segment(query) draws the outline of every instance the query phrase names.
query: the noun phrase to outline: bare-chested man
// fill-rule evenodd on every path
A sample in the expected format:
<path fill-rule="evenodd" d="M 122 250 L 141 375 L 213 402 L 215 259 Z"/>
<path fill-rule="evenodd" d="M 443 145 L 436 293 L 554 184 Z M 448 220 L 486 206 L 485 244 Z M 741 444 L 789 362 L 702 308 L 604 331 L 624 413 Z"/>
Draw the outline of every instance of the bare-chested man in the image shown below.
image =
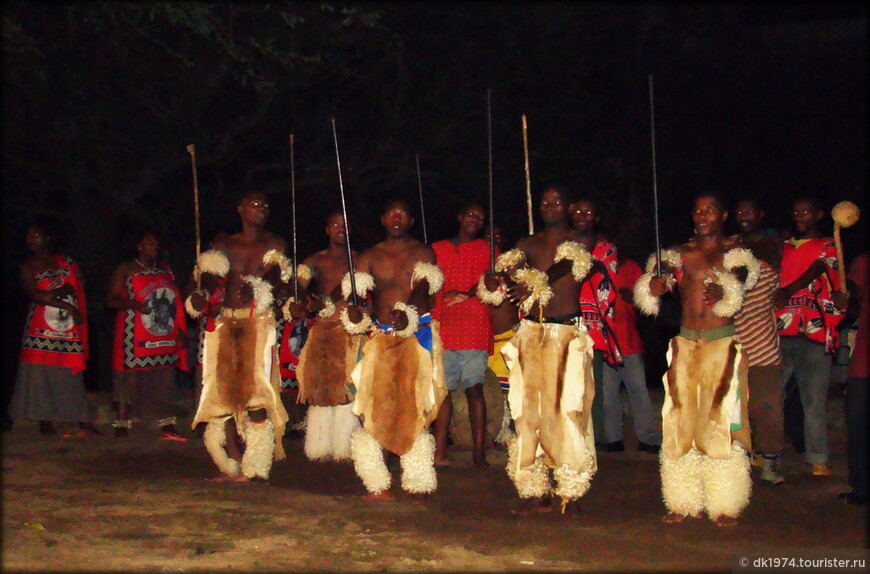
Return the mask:
<path fill-rule="evenodd" d="M 663 520 L 668 523 L 680 522 L 688 516 L 699 517 L 704 510 L 718 526 L 731 526 L 748 503 L 751 492 L 750 464 L 747 452 L 750 446 L 747 406 L 747 381 L 748 363 L 735 336 L 734 316 L 742 307 L 744 288 L 753 288 L 758 278 L 758 263 L 749 251 L 723 236 L 722 227 L 728 215 L 723 201 L 717 194 L 704 194 L 696 197 L 692 214 L 696 235 L 687 243 L 662 252 L 662 276 L 656 276 L 653 256 L 647 263 L 647 272 L 635 284 L 635 303 L 643 313 L 657 315 L 660 297 L 675 286 L 679 291 L 682 313 L 681 331 L 670 343 L 668 352 L 669 368 L 664 378 L 666 396 L 662 411 L 663 440 L 660 458 L 663 497 L 668 513 Z M 745 283 L 737 276 L 747 273 Z"/>
<path fill-rule="evenodd" d="M 242 195 L 237 207 L 242 222 L 242 231 L 215 242 L 213 248 L 201 255 L 198 267 L 201 277 L 201 290 L 192 294 L 188 301 L 188 311 L 195 315 L 203 312 L 216 318 L 214 329 L 205 334 L 203 358 L 203 387 L 198 409 L 192 427 L 203 421 L 208 423 L 204 436 L 206 447 L 223 474 L 221 478 L 233 480 L 268 479 L 273 460 L 281 460 L 285 457 L 281 440 L 288 417 L 279 397 L 280 387 L 276 354 L 275 299 L 284 291 L 293 273 L 285 254 L 286 241 L 265 228 L 270 209 L 267 197 L 262 192 L 250 191 Z"/>
<path fill-rule="evenodd" d="M 431 320 L 432 296 L 440 290 L 444 279 L 431 248 L 407 234 L 414 222 L 408 203 L 394 199 L 386 204 L 381 219 L 387 238 L 366 250 L 356 263 L 355 285 L 359 298 L 371 289 L 370 318 L 361 316 L 360 307 L 353 307 L 342 317 L 349 332 L 358 333 L 371 327 L 372 333 L 363 350 L 363 358 L 354 370 L 352 377 L 356 390 L 353 412 L 360 416 L 363 426 L 354 433 L 351 440 L 351 452 L 356 470 L 372 499 L 389 499 L 391 478 L 385 463 L 382 448 L 399 455 L 402 467 L 402 488 L 419 498 L 424 498 L 438 486 L 434 465 L 435 442 L 428 429 L 446 395 L 442 348 L 438 322 Z M 351 287 L 349 273 L 343 282 L 343 295 L 350 300 Z"/>
<path fill-rule="evenodd" d="M 339 293 L 342 279 L 349 271 L 346 230 L 343 215 L 339 212 L 332 212 L 326 219 L 326 233 L 329 242 L 328 247 L 307 257 L 299 267 L 297 275 L 300 287 L 311 297 L 304 312 L 316 314 L 300 356 L 297 374 L 299 385 L 298 402 L 308 404 L 305 441 L 305 455 L 312 460 L 330 459 L 343 460 L 350 458 L 350 437 L 359 426 L 359 419 L 352 411 L 353 394 L 349 376 L 356 363 L 363 337 L 359 335 L 352 336 L 347 333 L 339 317 L 346 304 Z M 295 305 L 292 310 L 295 317 L 300 311 Z M 354 251 L 351 256 L 358 259 L 358 254 Z"/>
<path fill-rule="evenodd" d="M 578 499 L 587 492 L 597 467 L 591 414 L 594 386 L 592 375 L 593 342 L 582 322 L 579 299 L 581 283 L 591 268 L 591 257 L 582 245 L 573 240 L 576 236 L 568 221 L 569 196 L 563 187 L 549 187 L 542 193 L 540 212 L 544 225 L 543 231 L 521 239 L 515 248 L 499 257 L 495 270 L 509 276 L 514 285 L 508 289 L 508 297 L 519 306 L 524 315 L 516 334 L 501 350 L 509 369 L 509 403 L 516 430 L 516 440 L 510 442 L 507 469 L 523 502 L 522 511 L 542 511 L 548 509 L 551 491 L 561 498 L 562 513 L 578 513 Z M 488 290 L 493 291 L 499 286 L 494 276 L 488 275 L 485 281 Z M 553 464 L 556 487 L 552 490 L 547 464 Z"/>

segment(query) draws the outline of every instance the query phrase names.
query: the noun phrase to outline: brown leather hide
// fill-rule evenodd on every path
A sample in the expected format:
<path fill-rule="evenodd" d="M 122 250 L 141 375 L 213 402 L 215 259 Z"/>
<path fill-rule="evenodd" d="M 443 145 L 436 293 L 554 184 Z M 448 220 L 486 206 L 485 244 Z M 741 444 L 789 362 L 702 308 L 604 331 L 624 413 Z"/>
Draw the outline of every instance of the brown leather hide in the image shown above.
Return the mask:
<path fill-rule="evenodd" d="M 316 406 L 330 407 L 348 404 L 353 398 L 345 384 L 350 381 L 350 374 L 356 362 L 356 355 L 361 337 L 352 337 L 346 333 L 341 322 L 318 318 L 309 331 L 308 338 L 301 352 L 297 373 L 299 384 L 298 402 Z"/>

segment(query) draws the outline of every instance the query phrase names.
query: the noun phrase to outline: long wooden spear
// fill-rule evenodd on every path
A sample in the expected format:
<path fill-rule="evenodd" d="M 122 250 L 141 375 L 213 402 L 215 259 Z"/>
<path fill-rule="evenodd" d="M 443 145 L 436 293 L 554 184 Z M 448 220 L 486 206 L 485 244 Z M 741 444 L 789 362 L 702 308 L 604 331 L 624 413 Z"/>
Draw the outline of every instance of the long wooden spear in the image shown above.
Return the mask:
<path fill-rule="evenodd" d="M 534 235 L 533 210 L 531 193 L 530 172 L 529 151 L 527 133 L 527 123 L 526 116 L 524 113 L 522 116 L 523 139 L 524 149 L 525 172 L 526 180 L 526 191 L 527 207 L 529 235 Z"/>
<path fill-rule="evenodd" d="M 656 275 L 661 277 L 661 247 L 659 233 L 659 222 L 658 207 L 657 184 L 656 161 L 655 129 L 654 110 L 654 97 L 653 76 L 651 73 L 648 77 L 648 84 L 651 125 L 651 142 L 652 164 L 653 186 L 654 212 L 655 235 L 656 253 Z"/>
<path fill-rule="evenodd" d="M 490 230 L 489 237 L 490 261 L 491 272 L 495 274 L 495 256 L 494 237 L 495 233 L 494 229 L 493 182 L 492 153 L 492 125 L 491 102 L 491 91 L 488 87 L 487 92 L 487 121 L 488 143 L 488 185 L 489 195 L 488 199 L 489 223 Z"/>
<path fill-rule="evenodd" d="M 423 196 L 421 173 L 420 167 L 419 154 L 415 154 L 417 174 L 420 203 L 421 217 L 423 232 L 424 243 L 428 244 L 426 223 Z"/>
<path fill-rule="evenodd" d="M 294 273 L 294 279 L 293 283 L 294 289 L 294 300 L 298 302 L 298 276 L 297 272 L 298 268 L 297 263 L 297 236 L 296 213 L 295 176 L 294 139 L 294 135 L 290 134 L 289 138 L 290 148 L 291 191 L 292 235 L 292 262 Z"/>
<path fill-rule="evenodd" d="M 186 148 L 191 157 L 195 211 L 195 265 L 199 264 L 201 245 L 200 218 L 198 185 L 195 148 L 194 144 L 189 144 Z M 197 289 L 200 289 L 201 283 L 201 273 L 197 273 L 196 276 Z"/>
<path fill-rule="evenodd" d="M 339 151 L 337 137 L 335 117 L 331 119 L 334 140 L 339 181 L 342 210 L 342 214 L 344 219 L 347 251 L 351 289 L 352 305 L 357 306 L 357 297 L 355 283 L 355 274 L 351 246 L 351 238 L 349 222 L 347 216 L 346 204 L 341 171 Z"/>

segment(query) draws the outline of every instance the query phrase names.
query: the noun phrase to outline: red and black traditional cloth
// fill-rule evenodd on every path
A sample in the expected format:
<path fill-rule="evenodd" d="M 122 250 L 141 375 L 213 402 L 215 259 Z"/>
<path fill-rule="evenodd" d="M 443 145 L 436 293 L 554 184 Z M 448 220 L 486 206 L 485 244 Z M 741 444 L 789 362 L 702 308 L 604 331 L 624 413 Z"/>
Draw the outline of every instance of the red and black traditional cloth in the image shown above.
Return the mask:
<path fill-rule="evenodd" d="M 825 272 L 820 276 L 813 279 L 808 286 L 794 293 L 785 307 L 776 313 L 780 337 L 804 336 L 811 340 L 825 345 L 826 353 L 832 353 L 837 344 L 838 337 L 837 326 L 844 316 L 835 308 L 832 298 L 832 292 L 841 290 L 835 246 L 832 238 L 814 238 L 803 240 L 792 238 L 784 242 L 781 267 L 780 287 L 784 287 L 792 283 L 799 277 L 818 259 L 825 264 Z"/>
<path fill-rule="evenodd" d="M 211 317 L 211 311 L 215 308 L 220 308 L 222 304 L 225 294 L 225 279 L 221 278 L 218 283 L 218 287 L 213 290 L 206 301 L 201 315 L 197 320 L 198 331 L 197 352 L 196 367 L 202 367 L 203 361 L 203 354 L 205 334 L 206 331 L 214 331 L 216 323 L 216 317 Z"/>
<path fill-rule="evenodd" d="M 643 342 L 636 325 L 637 314 L 633 305 L 623 300 L 619 295 L 616 299 L 614 314 L 614 329 L 619 350 L 623 357 L 644 352 Z M 617 291 L 624 288 L 632 291 L 636 283 L 643 273 L 639 265 L 631 259 L 625 259 L 614 276 Z"/>
<path fill-rule="evenodd" d="M 308 337 L 308 333 L 316 318 L 306 317 L 286 321 L 281 315 L 277 321 L 277 336 L 279 343 L 279 368 L 282 392 L 298 392 L 298 381 L 296 373 L 302 349 Z"/>
<path fill-rule="evenodd" d="M 41 291 L 50 291 L 69 283 L 75 292 L 64 299 L 77 308 L 85 321 L 77 326 L 68 311 L 55 307 L 35 303 L 31 303 L 26 320 L 20 358 L 20 362 L 67 367 L 75 374 L 84 370 L 89 353 L 86 302 L 83 283 L 77 263 L 70 257 L 62 255 L 52 255 L 57 265 L 35 276 L 36 287 Z"/>
<path fill-rule="evenodd" d="M 485 350 L 492 355 L 494 334 L 492 328 L 489 308 L 476 297 L 472 296 L 465 301 L 448 307 L 444 301 L 444 295 L 451 291 L 467 292 L 479 282 L 481 276 L 490 270 L 490 256 L 489 243 L 481 239 L 476 239 L 469 242 L 456 244 L 449 240 L 442 240 L 432 244 L 437 264 L 444 274 L 444 283 L 442 289 L 435 295 L 435 308 L 432 314 L 433 318 L 441 322 L 441 338 L 445 350 Z M 501 255 L 496 247 L 495 257 Z"/>
<path fill-rule="evenodd" d="M 127 296 L 131 299 L 144 303 L 152 309 L 151 313 L 143 314 L 131 308 L 118 311 L 116 316 L 113 351 L 113 371 L 137 370 L 165 366 L 177 366 L 183 370 L 189 370 L 186 349 L 178 345 L 178 330 L 187 328 L 181 295 L 172 271 L 164 264 L 163 268 L 144 269 L 133 274 L 126 280 Z"/>
<path fill-rule="evenodd" d="M 614 334 L 614 310 L 618 293 L 613 279 L 618 271 L 618 256 L 617 247 L 609 241 L 598 241 L 591 253 L 592 257 L 604 265 L 604 272 L 594 268 L 581 285 L 580 298 L 581 316 L 594 343 L 593 348 L 604 352 L 604 359 L 610 366 L 622 365 L 622 356 Z"/>

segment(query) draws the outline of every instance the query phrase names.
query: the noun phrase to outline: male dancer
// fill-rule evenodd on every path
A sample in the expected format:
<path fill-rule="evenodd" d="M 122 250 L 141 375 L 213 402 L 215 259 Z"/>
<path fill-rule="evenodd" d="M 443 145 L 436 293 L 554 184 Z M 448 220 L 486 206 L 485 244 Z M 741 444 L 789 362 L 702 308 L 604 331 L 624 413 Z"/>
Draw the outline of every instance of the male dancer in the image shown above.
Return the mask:
<path fill-rule="evenodd" d="M 451 393 L 459 389 L 460 383 L 467 399 L 473 446 L 473 463 L 478 466 L 488 466 L 485 455 L 486 421 L 486 407 L 483 388 L 488 359 L 493 342 L 493 335 L 489 309 L 474 296 L 480 279 L 490 267 L 489 243 L 477 237 L 482 230 L 485 211 L 479 204 L 472 202 L 461 206 L 458 215 L 459 229 L 455 237 L 432 244 L 438 266 L 443 270 L 445 278 L 443 291 L 437 294 L 434 316 L 441 324 L 441 334 L 444 347 L 444 364 L 447 388 Z M 453 412 L 452 394 L 448 394 L 440 409 L 435 424 L 436 451 L 435 465 L 447 465 L 447 436 Z"/>
<path fill-rule="evenodd" d="M 350 459 L 350 437 L 360 425 L 358 417 L 352 412 L 353 392 L 350 384 L 350 374 L 357 361 L 363 339 L 361 335 L 349 336 L 339 318 L 347 303 L 340 296 L 340 285 L 343 277 L 349 270 L 345 222 L 341 212 L 332 212 L 326 218 L 326 232 L 329 242 L 328 247 L 307 257 L 299 267 L 297 274 L 300 290 L 300 303 L 305 302 L 302 293 L 310 292 L 313 299 L 306 309 L 316 313 L 316 318 L 311 325 L 306 343 L 301 352 L 297 373 L 299 384 L 299 403 L 308 403 L 305 442 L 305 455 L 312 460 L 328 459 L 341 460 Z M 294 306 L 294 316 L 300 311 Z M 351 256 L 358 258 L 355 251 Z"/>
<path fill-rule="evenodd" d="M 758 264 L 747 249 L 731 249 L 735 245 L 722 235 L 722 226 L 728 215 L 724 201 L 715 193 L 696 196 L 692 215 L 696 234 L 687 243 L 661 253 L 662 276 L 656 276 L 654 257 L 647 262 L 647 272 L 635 283 L 635 304 L 644 314 L 657 315 L 660 296 L 678 286 L 682 313 L 680 334 L 671 340 L 668 352 L 669 368 L 664 378 L 666 396 L 662 411 L 663 439 L 660 456 L 663 497 L 668 513 L 663 519 L 667 523 L 678 523 L 688 516 L 699 517 L 704 510 L 717 526 L 731 526 L 748 503 L 751 492 L 750 462 L 746 451 L 751 447 L 747 411 L 747 362 L 736 339 L 733 318 L 743 303 L 744 283 L 731 271 L 744 267 L 748 270 L 745 286 L 751 289 L 757 279 Z"/>
<path fill-rule="evenodd" d="M 568 195 L 562 187 L 549 187 L 541 196 L 540 211 L 545 229 L 532 236 L 522 238 L 515 248 L 501 255 L 496 263 L 496 271 L 507 275 L 514 284 L 508 291 L 508 297 L 519 304 L 524 315 L 516 334 L 501 350 L 510 371 L 509 403 L 516 430 L 516 439 L 510 442 L 507 472 L 515 484 L 522 503 L 521 511 L 546 511 L 550 502 L 551 484 L 547 466 L 553 466 L 556 485 L 555 494 L 561 498 L 561 511 L 573 514 L 579 512 L 579 498 L 587 492 L 597 468 L 591 413 L 594 390 L 592 371 L 593 342 L 581 318 L 579 294 L 582 282 L 592 266 L 591 257 L 582 245 L 573 240 L 575 236 L 568 219 Z M 485 288 L 494 293 L 500 285 L 496 276 L 487 273 Z"/>
<path fill-rule="evenodd" d="M 762 225 L 765 212 L 754 199 L 746 198 L 737 202 L 735 218 L 740 230 L 738 240 L 751 251 L 760 264 L 758 281 L 755 287 L 746 292 L 742 309 L 734 318 L 736 334 L 748 363 L 748 382 L 750 393 L 748 412 L 753 434 L 754 451 L 762 456 L 761 479 L 774 485 L 784 484 L 785 479 L 778 471 L 779 456 L 784 444 L 782 359 L 780 349 L 780 341 L 772 301 L 772 297 L 779 284 L 779 269 L 782 252 L 782 243 L 776 236 L 765 234 Z"/>
<path fill-rule="evenodd" d="M 435 255 L 430 247 L 408 235 L 414 220 L 407 202 L 393 199 L 386 204 L 381 219 L 387 238 L 364 252 L 356 264 L 355 284 L 359 298 L 371 290 L 371 313 L 376 325 L 356 305 L 341 315 L 349 332 L 358 333 L 373 328 L 372 335 L 363 348 L 363 358 L 351 374 L 356 390 L 353 412 L 361 417 L 362 426 L 351 437 L 351 451 L 356 471 L 369 493 L 366 498 L 373 500 L 387 500 L 392 498 L 390 491 L 391 477 L 385 463 L 382 448 L 399 456 L 402 468 L 402 487 L 420 501 L 437 488 L 437 479 L 434 466 L 435 441 L 428 429 L 447 393 L 445 382 L 439 321 L 430 318 L 431 297 L 441 289 L 444 276 L 435 263 Z M 351 295 L 351 283 L 349 273 L 342 282 L 343 294 L 347 300 Z"/>
<path fill-rule="evenodd" d="M 188 299 L 188 312 L 195 316 L 204 312 L 216 318 L 214 329 L 205 333 L 202 394 L 192 427 L 203 421 L 208 422 L 204 437 L 205 445 L 222 474 L 219 480 L 247 481 L 251 479 L 268 480 L 273 460 L 282 460 L 285 456 L 281 442 L 288 417 L 279 397 L 280 387 L 276 353 L 276 331 L 273 286 L 285 289 L 292 276 L 291 264 L 284 255 L 286 244 L 283 238 L 265 229 L 270 209 L 265 193 L 250 190 L 242 195 L 237 207 L 243 230 L 215 243 L 213 249 L 201 254 L 198 266 L 202 274 L 201 291 L 195 292 Z"/>

